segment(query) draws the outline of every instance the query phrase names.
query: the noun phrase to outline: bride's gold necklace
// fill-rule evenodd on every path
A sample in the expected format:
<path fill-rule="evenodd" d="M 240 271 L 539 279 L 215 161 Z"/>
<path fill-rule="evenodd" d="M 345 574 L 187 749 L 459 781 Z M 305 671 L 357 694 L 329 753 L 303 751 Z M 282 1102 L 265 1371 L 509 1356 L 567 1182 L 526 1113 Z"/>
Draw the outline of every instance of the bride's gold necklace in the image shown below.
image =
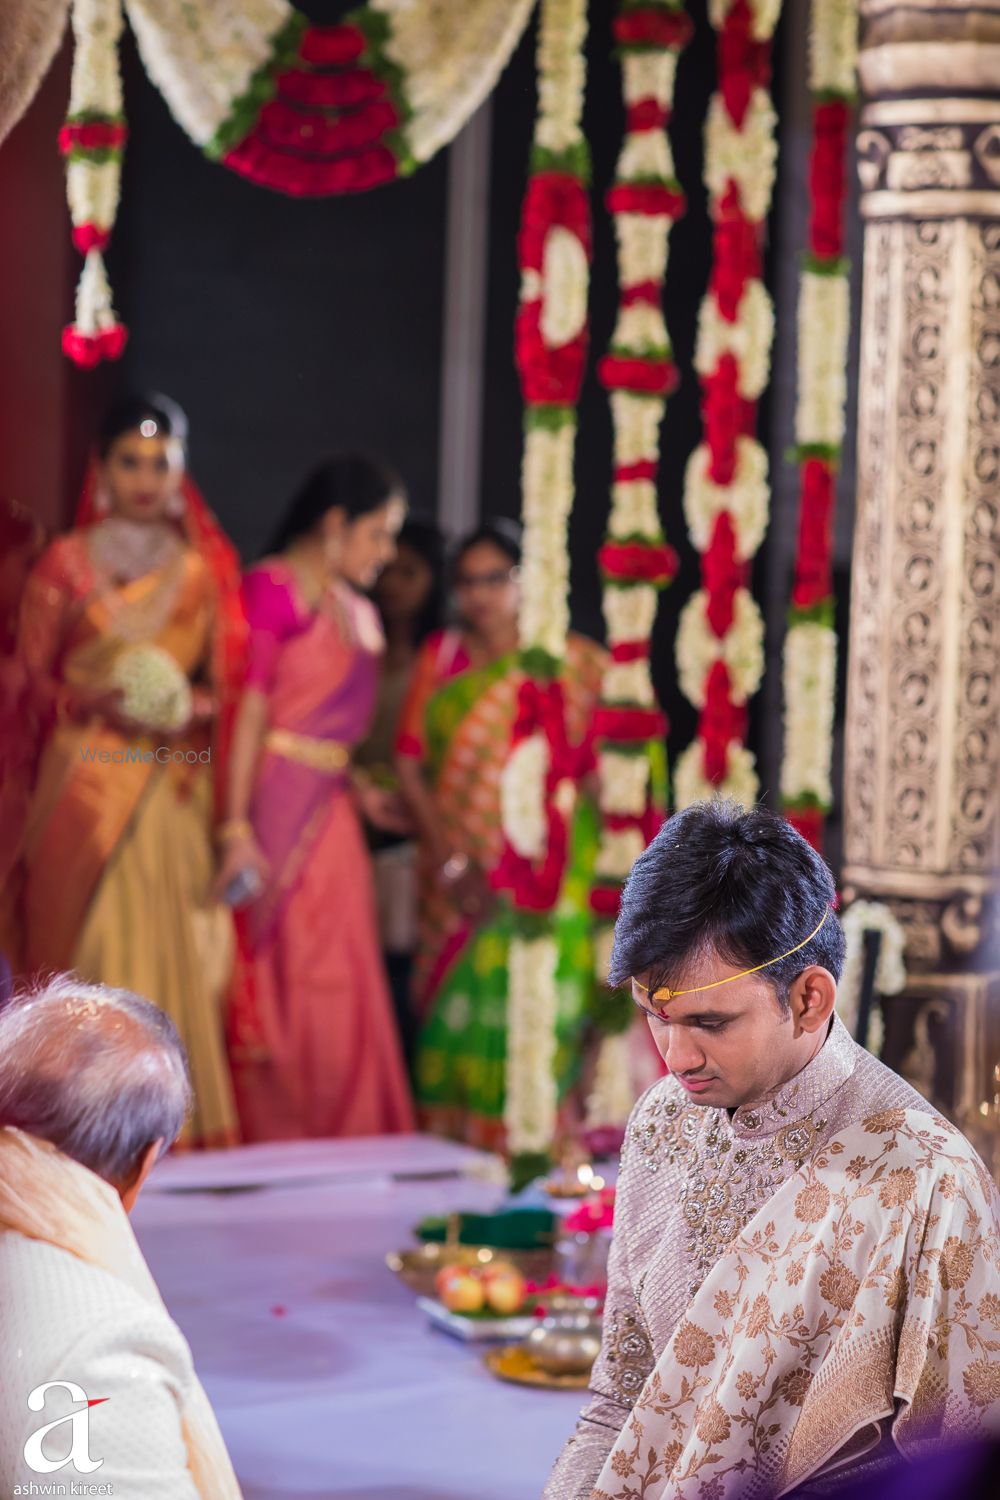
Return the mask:
<path fill-rule="evenodd" d="M 119 639 L 133 643 L 155 639 L 162 631 L 173 612 L 184 571 L 185 543 L 169 522 L 136 522 L 123 517 L 111 517 L 90 528 L 87 537 L 88 552 L 98 579 L 98 592 L 108 611 L 111 629 Z M 126 585 L 156 572 L 162 575 L 142 599 L 129 603 L 120 591 Z"/>

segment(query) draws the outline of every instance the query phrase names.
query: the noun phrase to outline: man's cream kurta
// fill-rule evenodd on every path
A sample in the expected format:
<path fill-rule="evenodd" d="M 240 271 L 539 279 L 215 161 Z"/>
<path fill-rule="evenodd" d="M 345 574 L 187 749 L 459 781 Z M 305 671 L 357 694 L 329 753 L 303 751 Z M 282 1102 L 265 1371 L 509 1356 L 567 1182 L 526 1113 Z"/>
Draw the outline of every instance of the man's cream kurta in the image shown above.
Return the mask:
<path fill-rule="evenodd" d="M 668 1076 L 654 1084 L 639 1101 L 630 1120 L 622 1153 L 602 1348 L 591 1379 L 592 1397 L 557 1463 L 545 1491 L 545 1500 L 589 1500 L 607 1459 L 661 1353 L 666 1348 L 692 1298 L 716 1262 L 766 1201 L 834 1136 L 880 1110 L 899 1108 L 937 1116 L 931 1106 L 898 1076 L 853 1041 L 839 1019 L 834 1019 L 827 1041 L 813 1062 L 771 1096 L 734 1111 L 695 1106 L 678 1081 Z"/>

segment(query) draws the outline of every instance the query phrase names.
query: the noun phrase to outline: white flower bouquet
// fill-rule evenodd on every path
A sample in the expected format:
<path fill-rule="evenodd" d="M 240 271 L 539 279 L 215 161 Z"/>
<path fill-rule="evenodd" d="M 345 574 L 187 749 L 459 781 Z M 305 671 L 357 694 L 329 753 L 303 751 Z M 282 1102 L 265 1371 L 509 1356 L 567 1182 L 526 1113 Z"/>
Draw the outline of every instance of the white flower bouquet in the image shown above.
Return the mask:
<path fill-rule="evenodd" d="M 158 646 L 142 645 L 126 651 L 118 658 L 112 675 L 111 686 L 120 690 L 124 715 L 165 732 L 182 728 L 190 720 L 192 709 L 192 694 L 188 677 L 171 654 Z"/>

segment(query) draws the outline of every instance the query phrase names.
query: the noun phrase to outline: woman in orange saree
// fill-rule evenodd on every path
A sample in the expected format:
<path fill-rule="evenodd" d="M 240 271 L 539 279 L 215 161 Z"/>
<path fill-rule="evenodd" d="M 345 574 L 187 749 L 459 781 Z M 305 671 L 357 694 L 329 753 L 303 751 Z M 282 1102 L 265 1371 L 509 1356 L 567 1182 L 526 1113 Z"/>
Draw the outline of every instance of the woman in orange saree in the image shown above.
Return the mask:
<path fill-rule="evenodd" d="M 416 1058 L 417 1093 L 423 1122 L 432 1130 L 489 1149 L 503 1149 L 507 1024 L 507 963 L 514 922 L 511 908 L 490 896 L 491 879 L 503 853 L 499 783 L 510 745 L 522 677 L 517 654 L 519 528 L 493 521 L 461 544 L 455 565 L 455 590 L 462 626 L 430 637 L 421 651 L 400 726 L 397 749 L 400 781 L 420 828 L 419 926 L 414 1001 L 423 1022 Z M 569 863 L 553 923 L 558 946 L 559 1012 L 555 1069 L 561 1098 L 567 1094 L 578 1073 L 581 1059 L 579 1041 L 588 994 L 595 981 L 588 898 L 597 843 L 596 813 L 588 797 L 579 798 L 573 825 Z M 602 648 L 578 635 L 570 635 L 562 674 L 569 734 L 583 768 L 605 660 Z"/>
<path fill-rule="evenodd" d="M 214 735 L 238 677 L 242 647 L 236 558 L 184 470 L 185 417 L 166 397 L 127 399 L 106 418 L 75 530 L 50 544 L 28 580 L 22 605 L 19 651 L 49 716 L 24 838 L 22 914 L 23 968 L 30 973 L 73 969 L 85 978 L 134 990 L 157 1002 L 175 1021 L 188 1052 L 195 1094 L 195 1110 L 181 1141 L 188 1145 L 220 1146 L 236 1140 L 236 1116 L 225 1053 L 221 1006 L 232 954 L 231 917 L 212 898 L 213 765 L 222 749 Z"/>
<path fill-rule="evenodd" d="M 384 636 L 374 607 L 363 595 L 393 551 L 404 508 L 401 483 L 390 470 L 358 454 L 331 459 L 305 482 L 273 541 L 273 555 L 246 573 L 243 593 L 250 630 L 250 664 L 235 730 L 220 888 L 256 893 L 240 914 L 242 960 L 231 1004 L 231 1038 L 241 1122 L 246 1140 L 377 1134 L 413 1128 L 412 1105 L 380 950 L 371 863 L 357 812 L 388 829 L 393 828 L 392 795 L 351 775 L 351 752 L 371 728 Z"/>

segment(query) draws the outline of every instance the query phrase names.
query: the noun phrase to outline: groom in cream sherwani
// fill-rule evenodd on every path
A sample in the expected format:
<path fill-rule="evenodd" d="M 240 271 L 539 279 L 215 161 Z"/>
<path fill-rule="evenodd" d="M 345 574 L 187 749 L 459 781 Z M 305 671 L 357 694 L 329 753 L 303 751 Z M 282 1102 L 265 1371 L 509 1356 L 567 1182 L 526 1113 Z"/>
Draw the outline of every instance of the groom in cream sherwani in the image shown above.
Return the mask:
<path fill-rule="evenodd" d="M 842 1483 L 918 1457 L 942 1442 L 995 1432 L 1000 1424 L 1000 1204 L 995 1187 L 970 1145 L 909 1086 L 853 1041 L 833 1010 L 845 951 L 830 874 L 822 860 L 787 822 L 765 810 L 711 802 L 673 816 L 636 864 L 622 899 L 610 976 L 644 1013 L 669 1074 L 646 1092 L 633 1111 L 623 1148 L 601 1354 L 594 1366 L 589 1401 L 548 1482 L 546 1500 L 745 1500 L 789 1494 L 829 1495 Z"/>

